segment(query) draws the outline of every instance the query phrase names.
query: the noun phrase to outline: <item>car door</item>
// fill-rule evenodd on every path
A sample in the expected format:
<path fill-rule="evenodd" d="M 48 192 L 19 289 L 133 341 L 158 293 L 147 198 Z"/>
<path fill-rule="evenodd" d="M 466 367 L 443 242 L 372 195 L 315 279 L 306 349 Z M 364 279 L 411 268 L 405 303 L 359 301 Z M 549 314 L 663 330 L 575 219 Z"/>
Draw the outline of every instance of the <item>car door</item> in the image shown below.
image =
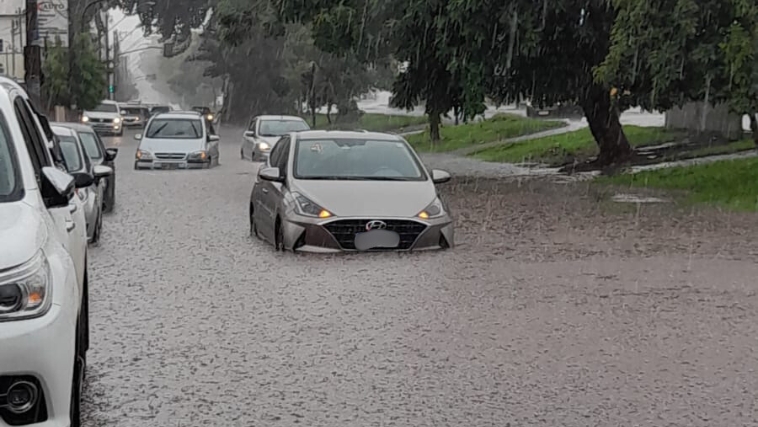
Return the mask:
<path fill-rule="evenodd" d="M 254 137 L 258 120 L 257 117 L 251 120 L 250 124 L 246 130 L 243 135 L 243 143 L 242 147 L 243 157 L 252 159 L 254 148 L 255 141 Z"/>
<path fill-rule="evenodd" d="M 83 205 L 76 203 L 75 196 L 67 207 L 54 208 L 48 209 L 61 241 L 72 258 L 75 264 L 78 283 L 83 284 L 86 265 L 86 224 L 83 213 Z M 23 137 L 38 176 L 40 176 L 43 167 L 54 167 L 51 154 L 48 148 L 48 143 L 41 131 L 41 126 L 34 116 L 29 105 L 23 97 L 17 96 L 13 100 L 15 114 L 20 126 Z"/>
<path fill-rule="evenodd" d="M 264 180 L 259 177 L 257 188 L 260 192 L 255 198 L 259 204 L 255 207 L 256 221 L 260 232 L 270 241 L 274 242 L 274 229 L 276 214 L 276 201 L 274 197 L 278 190 L 274 184 L 281 186 L 281 184 Z M 284 148 L 289 144 L 277 144 L 272 151 L 268 159 L 266 164 L 262 165 L 259 172 L 265 168 L 270 167 L 276 167 L 284 153 Z"/>

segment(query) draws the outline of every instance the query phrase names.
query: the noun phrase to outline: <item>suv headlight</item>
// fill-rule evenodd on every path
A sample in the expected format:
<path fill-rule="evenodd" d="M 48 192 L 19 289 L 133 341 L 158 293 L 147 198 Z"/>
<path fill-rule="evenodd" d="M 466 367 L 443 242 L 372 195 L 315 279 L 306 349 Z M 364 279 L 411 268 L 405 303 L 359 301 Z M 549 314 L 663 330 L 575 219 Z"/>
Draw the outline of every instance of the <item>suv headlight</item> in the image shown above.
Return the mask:
<path fill-rule="evenodd" d="M 327 210 L 316 204 L 309 199 L 302 195 L 298 193 L 294 193 L 293 195 L 297 203 L 298 213 L 305 216 L 321 218 L 329 218 L 333 216 L 333 214 Z"/>
<path fill-rule="evenodd" d="M 434 201 L 430 204 L 423 210 L 417 214 L 417 217 L 421 219 L 427 219 L 436 218 L 441 216 L 445 214 L 446 210 L 444 205 L 442 201 L 437 196 Z"/>
<path fill-rule="evenodd" d="M 150 152 L 143 150 L 138 149 L 136 152 L 136 159 L 139 160 L 152 160 L 153 158 L 152 154 Z"/>
<path fill-rule="evenodd" d="M 0 321 L 27 319 L 43 315 L 49 310 L 52 300 L 52 291 L 51 286 L 52 278 L 48 261 L 41 251 L 28 262 L 21 266 L 0 274 Z"/>
<path fill-rule="evenodd" d="M 121 119 L 119 118 L 114 118 L 113 121 L 114 124 L 119 124 L 121 121 Z"/>
<path fill-rule="evenodd" d="M 89 118 L 86 116 L 82 116 L 81 121 L 85 123 L 88 122 L 89 122 Z"/>
<path fill-rule="evenodd" d="M 190 153 L 188 158 L 192 160 L 206 160 L 207 158 L 207 152 L 203 150 L 202 150 L 191 153 Z"/>

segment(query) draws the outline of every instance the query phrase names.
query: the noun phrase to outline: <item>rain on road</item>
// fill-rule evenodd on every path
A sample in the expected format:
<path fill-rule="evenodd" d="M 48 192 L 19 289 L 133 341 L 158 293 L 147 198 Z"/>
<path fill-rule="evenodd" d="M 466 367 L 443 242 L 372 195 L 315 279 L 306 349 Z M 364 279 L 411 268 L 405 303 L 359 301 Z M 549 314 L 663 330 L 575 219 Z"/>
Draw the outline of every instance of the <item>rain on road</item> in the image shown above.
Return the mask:
<path fill-rule="evenodd" d="M 756 341 L 758 337 L 755 244 L 730 232 L 745 226 L 738 217 L 730 218 L 729 236 L 714 228 L 692 231 L 689 225 L 705 219 L 694 217 L 687 225 L 665 218 L 649 226 L 640 226 L 632 213 L 605 213 L 571 204 L 566 193 L 585 191 L 577 186 L 548 190 L 536 186 L 528 199 L 523 181 L 499 184 L 477 179 L 461 179 L 444 189 L 459 224 L 458 247 L 446 252 L 403 254 L 386 253 L 331 256 L 280 254 L 249 235 L 247 208 L 255 164 L 238 159 L 240 129 L 221 130 L 221 166 L 208 171 L 133 171 L 134 133 L 106 142 L 121 149 L 117 161 L 117 206 L 105 220 L 102 241 L 90 254 L 92 344 L 85 395 L 85 425 L 92 426 L 529 426 L 669 426 L 758 425 L 754 392 L 758 387 Z"/>

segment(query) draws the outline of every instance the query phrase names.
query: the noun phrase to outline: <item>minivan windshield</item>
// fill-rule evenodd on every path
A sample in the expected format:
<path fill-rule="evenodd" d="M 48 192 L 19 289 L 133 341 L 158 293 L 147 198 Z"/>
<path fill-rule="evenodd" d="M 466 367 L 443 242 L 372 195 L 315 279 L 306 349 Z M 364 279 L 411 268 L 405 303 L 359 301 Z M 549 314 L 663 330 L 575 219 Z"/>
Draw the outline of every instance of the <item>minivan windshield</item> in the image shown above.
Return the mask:
<path fill-rule="evenodd" d="M 0 202 L 15 201 L 15 195 L 20 184 L 18 177 L 18 171 L 13 151 L 4 128 L 0 132 Z"/>
<path fill-rule="evenodd" d="M 203 133 L 202 123 L 197 119 L 156 119 L 151 122 L 149 127 L 146 132 L 146 138 L 179 139 L 194 139 L 201 138 Z"/>
<path fill-rule="evenodd" d="M 91 111 L 99 112 L 103 112 L 116 113 L 119 111 L 117 105 L 114 104 L 102 103 L 96 107 Z"/>

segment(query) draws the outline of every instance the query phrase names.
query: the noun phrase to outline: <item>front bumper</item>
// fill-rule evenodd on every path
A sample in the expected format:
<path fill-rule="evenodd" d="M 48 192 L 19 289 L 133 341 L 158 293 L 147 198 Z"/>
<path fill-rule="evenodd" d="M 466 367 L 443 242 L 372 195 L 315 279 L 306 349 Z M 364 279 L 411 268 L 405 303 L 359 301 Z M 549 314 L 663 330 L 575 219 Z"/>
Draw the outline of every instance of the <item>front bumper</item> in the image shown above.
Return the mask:
<path fill-rule="evenodd" d="M 43 405 L 47 420 L 32 425 L 36 427 L 69 427 L 69 407 L 73 374 L 76 320 L 77 314 L 71 303 L 64 306 L 53 304 L 48 313 L 41 318 L 0 323 L 0 384 L 7 384 L 9 379 L 13 381 L 21 376 L 35 379 L 39 388 L 40 399 L 38 405 Z M 0 409 L 0 426 L 9 426 L 4 417 L 9 416 L 8 412 Z M 5 390 L 0 390 L 1 396 Z"/>
<path fill-rule="evenodd" d="M 454 247 L 454 227 L 452 218 L 448 215 L 428 220 L 423 220 L 415 218 L 391 217 L 335 217 L 327 219 L 304 217 L 293 212 L 285 218 L 282 223 L 284 234 L 284 245 L 286 249 L 302 252 L 327 253 L 344 252 L 357 252 L 354 243 L 355 233 L 365 231 L 364 226 L 370 221 L 379 220 L 388 223 L 387 230 L 398 232 L 400 238 L 399 247 L 375 249 L 370 251 L 412 251 L 446 249 Z"/>
<path fill-rule="evenodd" d="M 201 169 L 208 168 L 210 164 L 208 160 L 203 161 L 173 160 L 165 160 L 158 159 L 154 160 L 135 160 L 135 169 L 159 170 L 188 169 Z"/>

